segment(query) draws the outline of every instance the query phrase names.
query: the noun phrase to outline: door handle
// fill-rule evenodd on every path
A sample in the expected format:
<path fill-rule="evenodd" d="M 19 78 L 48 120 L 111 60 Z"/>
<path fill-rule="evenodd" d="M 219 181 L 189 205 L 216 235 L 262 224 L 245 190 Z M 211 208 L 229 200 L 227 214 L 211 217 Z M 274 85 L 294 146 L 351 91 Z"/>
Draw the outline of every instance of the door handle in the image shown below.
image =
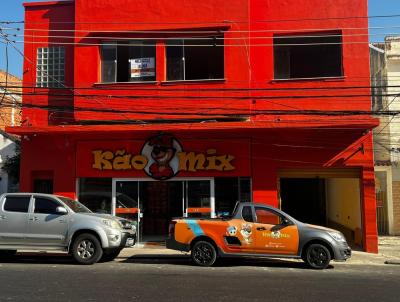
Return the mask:
<path fill-rule="evenodd" d="M 264 227 L 257 227 L 256 229 L 259 231 L 263 231 L 267 229 Z"/>
<path fill-rule="evenodd" d="M 37 217 L 33 217 L 28 220 L 32 221 L 36 221 L 39 219 Z"/>
<path fill-rule="evenodd" d="M 6 220 L 6 216 L 2 215 L 0 215 L 0 219 L 2 220 Z"/>

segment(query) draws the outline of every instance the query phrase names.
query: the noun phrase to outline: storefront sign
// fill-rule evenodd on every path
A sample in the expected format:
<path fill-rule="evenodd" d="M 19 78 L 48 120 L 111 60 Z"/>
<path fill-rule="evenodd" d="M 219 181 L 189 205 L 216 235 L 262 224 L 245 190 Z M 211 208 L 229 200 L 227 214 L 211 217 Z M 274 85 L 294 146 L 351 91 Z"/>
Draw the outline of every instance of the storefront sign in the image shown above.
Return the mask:
<path fill-rule="evenodd" d="M 190 152 L 184 152 L 183 148 L 177 139 L 170 135 L 162 134 L 148 140 L 144 145 L 140 154 L 133 154 L 124 149 L 115 151 L 97 150 L 92 151 L 93 157 L 93 168 L 99 170 L 142 170 L 149 176 L 158 180 L 167 180 L 177 175 L 180 171 L 195 172 L 204 170 L 211 171 L 231 171 L 236 169 L 233 163 L 235 156 L 227 154 L 219 155 L 216 149 L 207 149 L 204 153 Z"/>
<path fill-rule="evenodd" d="M 133 140 L 120 139 L 110 140 L 96 140 L 82 141 L 77 143 L 76 174 L 78 178 L 87 177 L 134 178 L 149 177 L 159 180 L 164 180 L 175 177 L 179 174 L 179 177 L 234 177 L 251 175 L 250 160 L 250 140 L 238 138 L 233 139 L 219 138 L 198 138 L 194 135 L 181 141 L 169 133 L 148 138 L 143 135 L 141 139 Z"/>
<path fill-rule="evenodd" d="M 130 60 L 131 68 L 131 78 L 150 77 L 156 76 L 155 75 L 155 58 L 151 57 L 152 58 L 144 58 L 132 59 Z"/>

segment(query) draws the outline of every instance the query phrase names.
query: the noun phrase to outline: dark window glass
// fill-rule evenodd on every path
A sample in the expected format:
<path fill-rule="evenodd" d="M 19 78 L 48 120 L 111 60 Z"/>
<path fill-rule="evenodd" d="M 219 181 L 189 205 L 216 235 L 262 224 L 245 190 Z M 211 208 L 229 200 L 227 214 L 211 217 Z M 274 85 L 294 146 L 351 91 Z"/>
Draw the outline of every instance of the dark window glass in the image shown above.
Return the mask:
<path fill-rule="evenodd" d="M 167 44 L 167 80 L 171 81 L 176 80 L 191 80 L 214 79 L 224 79 L 224 43 L 223 36 L 200 39 L 180 40 L 169 41 Z"/>
<path fill-rule="evenodd" d="M 62 205 L 57 202 L 57 201 L 45 198 L 37 197 L 35 197 L 35 206 L 34 213 L 45 214 L 55 214 L 57 213 L 56 208 Z"/>
<path fill-rule="evenodd" d="M 154 41 L 130 41 L 124 42 L 123 41 L 108 43 L 110 44 L 115 43 L 115 45 L 103 45 L 101 50 L 102 54 L 102 82 L 129 82 L 152 81 L 156 81 L 156 47 Z"/>
<path fill-rule="evenodd" d="M 244 208 L 243 206 L 242 213 L 242 217 L 245 221 L 250 222 L 254 222 L 253 216 L 252 214 L 252 210 L 250 206 L 245 206 Z"/>
<path fill-rule="evenodd" d="M 37 193 L 52 194 L 53 192 L 53 180 L 51 179 L 35 179 L 34 182 L 34 191 L 32 192 Z"/>
<path fill-rule="evenodd" d="M 184 78 L 184 54 L 183 41 L 181 40 L 178 40 L 174 41 L 169 41 L 169 43 L 167 44 L 174 45 L 182 45 L 180 46 L 169 46 L 166 48 L 167 62 L 167 79 L 170 81 L 179 80 L 183 80 Z"/>
<path fill-rule="evenodd" d="M 30 198 L 30 196 L 8 196 L 10 197 L 6 197 L 6 200 L 4 206 L 4 210 L 6 211 L 27 213 L 29 208 Z"/>
<path fill-rule="evenodd" d="M 334 77 L 343 76 L 342 57 L 342 38 L 340 33 L 332 34 L 322 33 L 314 34 L 315 38 L 308 32 L 298 36 L 274 36 L 274 63 L 275 79 L 313 78 L 326 77 Z"/>
<path fill-rule="evenodd" d="M 96 213 L 111 214 L 111 205 L 112 197 L 111 199 L 112 183 L 112 178 L 81 178 L 79 181 L 79 201 L 88 208 L 92 211 Z"/>
<path fill-rule="evenodd" d="M 233 210 L 235 206 L 238 201 L 243 202 L 251 202 L 251 196 L 250 192 L 251 184 L 251 179 L 248 177 L 216 177 L 215 180 L 215 204 L 217 216 L 224 215 L 224 216 L 232 214 Z"/>
<path fill-rule="evenodd" d="M 107 82 L 115 82 L 116 80 L 116 68 L 117 50 L 116 46 L 112 45 L 104 45 L 102 48 L 102 82 L 106 83 Z"/>
<path fill-rule="evenodd" d="M 282 223 L 283 217 L 280 215 L 274 212 L 264 208 L 258 207 L 256 207 L 255 210 L 257 223 L 267 224 L 272 225 L 278 225 Z"/>

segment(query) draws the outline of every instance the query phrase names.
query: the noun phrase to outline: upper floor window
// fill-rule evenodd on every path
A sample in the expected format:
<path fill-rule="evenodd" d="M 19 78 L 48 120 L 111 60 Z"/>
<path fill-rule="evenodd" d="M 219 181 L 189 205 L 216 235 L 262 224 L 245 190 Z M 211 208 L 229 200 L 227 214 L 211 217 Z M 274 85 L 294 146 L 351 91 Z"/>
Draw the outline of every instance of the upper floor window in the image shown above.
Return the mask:
<path fill-rule="evenodd" d="M 102 62 L 102 82 L 106 83 L 125 82 L 156 81 L 156 75 L 155 63 L 156 57 L 156 49 L 154 41 L 136 41 L 119 42 L 109 42 L 105 45 L 102 46 L 101 54 Z"/>
<path fill-rule="evenodd" d="M 172 40 L 168 41 L 166 46 L 167 74 L 167 81 L 192 80 L 223 79 L 224 77 L 224 43 L 223 36 L 218 36 L 216 37 L 209 37 L 194 39 Z"/>
<path fill-rule="evenodd" d="M 275 79 L 287 79 L 335 77 L 343 76 L 342 53 L 342 37 L 340 33 L 303 33 L 295 36 L 292 35 L 288 36 L 279 35 L 274 37 L 274 67 Z"/>
<path fill-rule="evenodd" d="M 37 57 L 36 80 L 36 86 L 40 87 L 55 88 L 64 86 L 65 78 L 65 47 L 48 47 L 44 48 L 37 48 Z"/>

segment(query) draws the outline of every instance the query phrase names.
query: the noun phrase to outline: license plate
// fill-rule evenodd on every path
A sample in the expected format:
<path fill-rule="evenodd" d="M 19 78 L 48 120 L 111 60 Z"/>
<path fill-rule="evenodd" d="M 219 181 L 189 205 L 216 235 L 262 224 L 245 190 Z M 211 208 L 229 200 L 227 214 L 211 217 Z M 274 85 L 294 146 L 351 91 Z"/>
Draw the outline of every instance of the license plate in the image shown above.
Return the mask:
<path fill-rule="evenodd" d="M 133 246 L 134 244 L 134 239 L 132 238 L 128 238 L 126 242 L 126 246 Z"/>

